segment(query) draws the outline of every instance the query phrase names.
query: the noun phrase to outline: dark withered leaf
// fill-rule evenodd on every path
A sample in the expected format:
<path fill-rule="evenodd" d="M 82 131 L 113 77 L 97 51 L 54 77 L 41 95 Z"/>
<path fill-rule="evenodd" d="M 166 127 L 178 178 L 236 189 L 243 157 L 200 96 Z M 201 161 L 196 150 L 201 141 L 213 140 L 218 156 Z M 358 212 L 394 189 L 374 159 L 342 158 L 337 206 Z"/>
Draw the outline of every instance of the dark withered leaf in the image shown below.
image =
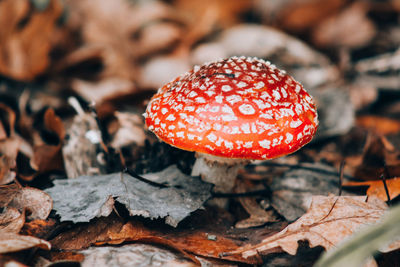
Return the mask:
<path fill-rule="evenodd" d="M 180 172 L 177 167 L 173 165 L 160 172 L 143 175 L 143 177 L 161 184 L 169 185 L 164 188 L 159 188 L 136 179 L 125 173 L 115 173 L 107 175 L 95 176 L 82 176 L 75 179 L 63 180 L 55 180 L 55 186 L 46 190 L 54 200 L 54 209 L 61 217 L 61 221 L 86 222 L 98 216 L 108 216 L 104 212 L 104 206 L 108 204 L 108 200 L 110 196 L 119 202 L 125 205 L 131 215 L 138 215 L 151 218 L 166 218 L 166 223 L 176 227 L 178 223 L 192 212 L 202 207 L 203 203 L 211 196 L 210 193 L 211 185 L 207 184 L 196 178 L 188 176 Z"/>

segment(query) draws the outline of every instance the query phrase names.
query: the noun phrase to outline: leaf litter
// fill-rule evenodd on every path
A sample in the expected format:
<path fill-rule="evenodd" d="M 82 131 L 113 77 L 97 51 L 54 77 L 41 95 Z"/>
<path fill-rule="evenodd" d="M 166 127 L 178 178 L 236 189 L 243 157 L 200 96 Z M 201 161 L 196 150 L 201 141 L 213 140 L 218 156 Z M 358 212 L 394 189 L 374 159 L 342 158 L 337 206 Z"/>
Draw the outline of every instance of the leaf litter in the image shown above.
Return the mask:
<path fill-rule="evenodd" d="M 110 196 L 116 201 L 124 205 L 132 216 L 137 215 L 154 219 L 161 218 L 165 218 L 167 224 L 176 227 L 180 221 L 186 217 L 192 212 L 202 207 L 204 202 L 211 197 L 210 193 L 211 185 L 203 182 L 197 178 L 191 177 L 180 172 L 176 166 L 171 166 L 161 172 L 142 175 L 146 178 L 156 183 L 168 185 L 164 188 L 157 188 L 145 182 L 140 181 L 125 173 L 116 173 L 107 175 L 93 176 L 82 176 L 75 179 L 63 180 L 54 180 L 55 187 L 44 190 L 53 198 L 54 204 L 54 210 L 61 216 L 61 221 L 84 222 L 88 222 L 92 219 L 100 215 L 105 216 L 110 215 L 111 209 L 108 214 L 101 214 L 101 210 L 107 202 Z"/>
<path fill-rule="evenodd" d="M 307 213 L 278 233 L 264 239 L 261 243 L 254 245 L 247 245 L 235 251 L 226 253 L 227 255 L 236 254 L 242 254 L 243 258 L 252 257 L 278 248 L 292 255 L 295 255 L 299 245 L 297 241 L 308 240 L 311 247 L 321 246 L 328 250 L 334 248 L 341 242 L 363 227 L 376 223 L 386 211 L 388 207 L 383 201 L 373 197 L 367 199 L 365 196 L 334 196 L 313 196 L 311 206 Z M 390 247 L 392 250 L 400 248 L 400 243 Z"/>
<path fill-rule="evenodd" d="M 105 126 L 113 138 L 112 145 L 127 166 L 139 173 L 156 172 L 176 163 L 189 174 L 193 156 L 162 145 L 149 135 L 140 119 L 128 118 L 116 114 L 141 114 L 151 94 L 168 79 L 183 73 L 196 64 L 233 55 L 257 56 L 270 61 L 292 74 L 309 90 L 318 103 L 321 126 L 313 143 L 294 155 L 294 165 L 305 162 L 322 163 L 337 167 L 346 158 L 345 172 L 363 180 L 362 184 L 370 185 L 366 195 L 386 198 L 380 175 L 385 172 L 390 196 L 396 197 L 400 163 L 396 147 L 400 146 L 398 118 L 400 114 L 399 89 L 399 51 L 400 31 L 398 20 L 400 9 L 396 1 L 372 1 L 356 2 L 340 0 L 284 1 L 241 1 L 234 3 L 225 0 L 211 1 L 148 1 L 99 1 L 95 7 L 89 1 L 61 0 L 40 1 L 34 0 L 0 1 L 0 52 L 0 184 L 21 183 L 24 192 L 34 187 L 38 189 L 31 197 L 40 196 L 39 189 L 47 188 L 54 179 L 66 176 L 66 164 L 60 153 L 65 140 L 61 122 L 67 130 L 72 113 L 65 100 L 70 96 L 77 97 L 83 107 L 95 100 L 100 126 Z M 221 252 L 234 251 L 247 244 L 256 244 L 305 212 L 311 196 L 338 190 L 335 175 L 284 172 L 278 167 L 279 175 L 262 174 L 237 191 L 246 196 L 232 202 L 229 210 L 212 213 L 212 226 L 205 230 L 201 224 L 187 228 L 185 234 L 179 231 L 196 216 L 190 216 L 165 236 L 164 221 L 137 217 L 146 227 L 126 218 L 117 228 L 99 227 L 92 236 L 85 229 L 73 236 L 81 240 L 91 236 L 87 246 L 137 241 L 165 246 L 174 245 L 199 259 L 204 266 L 218 263 L 203 263 L 203 257 L 228 260 L 233 264 L 245 263 L 271 265 L 264 257 L 253 262 L 239 255 L 221 256 Z M 10 187 L 7 193 L 0 188 L 1 224 L 11 235 L 3 244 L 22 241 L 22 234 L 49 240 L 54 224 L 75 227 L 70 223 L 60 223 L 57 216 L 45 219 L 51 206 L 48 197 L 43 197 L 43 210 L 39 212 L 40 197 L 32 202 L 23 196 L 18 202 Z M 20 256 L 26 252 L 0 255 L 0 264 L 32 265 L 39 253 L 34 249 L 26 253 L 35 257 Z M 121 164 L 103 160 L 104 144 L 96 144 L 89 159 L 107 163 L 107 170 L 96 175 L 119 171 Z M 106 216 L 121 207 L 116 201 L 119 196 L 107 195 L 96 214 Z M 312 248 L 313 260 L 307 260 L 307 253 L 300 249 L 295 257 L 304 265 L 312 265 L 322 248 Z M 384 267 L 400 261 L 393 251 L 384 263 L 377 261 Z M 365 137 L 373 133 L 386 136 L 368 144 L 364 145 Z M 70 158 L 77 163 L 86 161 L 77 148 Z M 325 180 L 332 186 L 327 189 L 313 183 L 316 179 Z M 272 222 L 267 216 L 278 212 L 282 221 Z M 260 189 L 263 195 L 247 196 L 247 192 Z M 290 259 L 290 255 L 282 252 L 275 259 Z M 159 254 L 150 251 L 142 257 L 148 259 Z M 254 228 L 236 229 L 231 227 L 236 224 Z M 93 218 L 82 230 L 98 222 Z M 120 246 L 111 248 L 114 254 L 119 249 L 129 253 Z M 295 182 L 285 188 L 281 185 L 289 181 Z M 277 185 L 273 190 L 266 189 L 269 184 Z M 281 205 L 286 198 L 292 206 Z M 208 210 L 195 212 L 210 216 Z M 76 176 L 95 174 L 85 171 Z M 21 196 L 20 188 L 16 186 L 16 194 Z M 299 188 L 303 182 L 309 190 Z M 282 201 L 277 206 L 277 193 Z M 90 188 L 87 184 L 77 184 L 84 188 Z M 61 228 L 61 236 L 69 230 Z M 296 210 L 295 214 L 289 215 L 289 210 Z M 63 254 L 52 250 L 58 257 Z M 151 191 L 164 191 L 157 187 Z M 298 265 L 293 261 L 285 265 Z M 391 203 L 398 203 L 398 196 Z"/>

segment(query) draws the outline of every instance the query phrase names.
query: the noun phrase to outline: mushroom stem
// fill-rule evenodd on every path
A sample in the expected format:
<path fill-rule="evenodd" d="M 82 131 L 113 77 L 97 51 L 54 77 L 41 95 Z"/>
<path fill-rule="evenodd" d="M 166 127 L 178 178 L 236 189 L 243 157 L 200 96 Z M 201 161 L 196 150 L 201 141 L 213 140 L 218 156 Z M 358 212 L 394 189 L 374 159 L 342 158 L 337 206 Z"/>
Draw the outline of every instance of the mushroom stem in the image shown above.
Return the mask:
<path fill-rule="evenodd" d="M 201 180 L 211 183 L 215 185 L 214 192 L 224 193 L 228 193 L 232 192 L 239 169 L 244 166 L 247 162 L 247 160 L 234 159 L 226 158 L 222 158 L 205 154 L 200 153 L 196 153 L 197 158 L 192 170 L 192 176 L 199 176 L 203 179 Z"/>

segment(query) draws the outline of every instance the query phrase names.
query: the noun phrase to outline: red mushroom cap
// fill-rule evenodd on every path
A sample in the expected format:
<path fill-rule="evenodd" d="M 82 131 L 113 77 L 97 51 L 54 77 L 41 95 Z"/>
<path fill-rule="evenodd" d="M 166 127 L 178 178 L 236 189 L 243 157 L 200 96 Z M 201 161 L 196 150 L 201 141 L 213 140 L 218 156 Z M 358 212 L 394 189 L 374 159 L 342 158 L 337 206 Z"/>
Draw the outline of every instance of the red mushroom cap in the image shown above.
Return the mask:
<path fill-rule="evenodd" d="M 291 77 L 268 62 L 261 59 L 241 57 L 234 57 L 195 67 L 189 72 L 160 88 L 150 101 L 145 114 L 146 124 L 160 139 L 169 144 L 185 150 L 200 152 L 222 157 L 250 159 L 269 159 L 285 155 L 293 152 L 310 142 L 316 131 L 318 124 L 317 114 L 314 102 L 310 95 L 303 89 L 302 85 Z"/>

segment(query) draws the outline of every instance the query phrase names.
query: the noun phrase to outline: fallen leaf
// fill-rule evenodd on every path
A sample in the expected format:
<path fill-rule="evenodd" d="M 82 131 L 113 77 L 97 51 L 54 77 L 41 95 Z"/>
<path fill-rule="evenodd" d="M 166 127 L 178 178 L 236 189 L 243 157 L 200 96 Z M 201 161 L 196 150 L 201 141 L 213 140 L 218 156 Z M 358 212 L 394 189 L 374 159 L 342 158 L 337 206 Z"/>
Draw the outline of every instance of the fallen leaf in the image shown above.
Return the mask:
<path fill-rule="evenodd" d="M 119 125 L 117 132 L 115 134 L 111 143 L 111 146 L 115 148 L 121 148 L 128 145 L 135 144 L 139 146 L 143 146 L 146 139 L 146 136 L 144 130 L 144 123 L 142 117 L 135 113 L 119 112 L 115 112 L 115 115 L 118 121 Z"/>
<path fill-rule="evenodd" d="M 35 237 L 44 239 L 48 238 L 50 232 L 55 229 L 56 223 L 55 219 L 51 219 L 43 220 L 37 219 L 32 221 L 26 222 L 25 223 L 22 228 L 20 233 L 24 235 L 34 236 Z"/>
<path fill-rule="evenodd" d="M 234 24 L 239 20 L 240 16 L 247 11 L 251 10 L 251 2 L 244 0 L 240 0 L 232 2 L 228 0 L 208 0 L 204 1 L 200 0 L 189 1 L 179 0 L 174 0 L 176 8 L 179 10 L 186 13 L 193 24 L 198 23 L 202 18 L 207 11 L 212 10 L 216 13 L 215 24 L 225 27 L 230 26 Z"/>
<path fill-rule="evenodd" d="M 327 47 L 346 48 L 352 49 L 365 46 L 375 35 L 376 31 L 374 23 L 368 18 L 367 14 L 368 10 L 367 6 L 360 2 L 356 2 L 340 12 L 326 19 L 321 23 L 318 24 L 313 30 L 312 37 L 313 41 L 317 46 L 327 48 Z"/>
<path fill-rule="evenodd" d="M 65 130 L 63 124 L 61 120 L 55 113 L 53 109 L 50 108 L 45 111 L 44 118 L 43 117 L 45 130 L 55 134 L 57 139 L 57 144 L 47 144 L 42 140 L 43 143 L 37 144 L 34 147 L 34 155 L 31 161 L 31 166 L 36 166 L 39 172 L 42 173 L 48 171 L 57 170 L 61 170 L 64 168 L 62 160 L 61 150 L 62 142 L 65 136 Z"/>
<path fill-rule="evenodd" d="M 368 258 L 372 258 L 372 254 L 377 251 L 386 252 L 400 249 L 400 229 L 398 226 L 398 221 L 400 214 L 400 206 L 396 206 L 387 211 L 379 222 L 363 229 L 356 233 L 344 242 L 340 244 L 340 246 L 329 251 L 322 256 L 315 266 L 322 267 L 360 266 Z"/>
<path fill-rule="evenodd" d="M 115 245 L 121 244 L 127 242 L 143 242 L 158 245 L 165 246 L 179 252 L 196 262 L 198 261 L 192 254 L 205 257 L 243 262 L 251 264 L 260 263 L 260 259 L 251 258 L 247 259 L 242 258 L 241 255 L 224 256 L 220 254 L 225 251 L 238 249 L 241 242 L 238 238 L 230 238 L 215 229 L 211 230 L 216 232 L 205 232 L 204 230 L 191 228 L 185 229 L 173 228 L 164 226 L 154 227 L 145 226 L 143 222 L 136 220 L 132 220 L 126 223 L 122 219 L 115 216 L 108 216 L 110 217 L 96 219 L 90 223 L 78 225 L 69 231 L 62 233 L 51 241 L 53 248 L 66 251 L 71 250 L 79 250 L 94 245 L 102 245 L 106 244 Z M 212 227 L 215 228 L 215 221 Z"/>
<path fill-rule="evenodd" d="M 164 55 L 156 57 L 149 60 L 142 66 L 139 79 L 140 86 L 144 88 L 158 88 L 162 86 L 166 83 L 174 79 L 178 76 L 184 73 L 190 69 L 191 65 L 187 56 L 176 55 Z"/>
<path fill-rule="evenodd" d="M 287 0 L 276 2 L 264 1 L 260 1 L 256 7 L 256 10 L 261 13 L 264 20 L 268 22 L 268 24 L 272 24 L 285 29 L 291 32 L 296 32 L 298 33 L 307 31 L 318 25 L 328 17 L 338 12 L 347 2 L 344 0 L 334 0 L 330 1 L 316 0 Z"/>
<path fill-rule="evenodd" d="M 306 168 L 292 169 L 287 171 L 278 179 L 273 179 L 272 183 L 270 186 L 272 192 L 271 205 L 282 215 L 289 221 L 295 220 L 304 214 L 309 209 L 312 198 L 315 195 L 322 195 L 337 194 L 339 191 L 339 175 L 336 169 L 330 166 L 323 164 L 305 164 L 301 166 L 308 167 Z"/>
<path fill-rule="evenodd" d="M 81 26 L 81 35 L 85 46 L 90 47 L 94 46 L 101 49 L 101 55 L 103 66 L 100 79 L 114 78 L 121 81 L 130 82 L 131 86 L 138 72 L 137 60 L 140 41 L 132 38 L 143 26 L 154 24 L 154 21 L 159 21 L 165 19 L 169 20 L 177 16 L 167 7 L 169 6 L 159 1 L 142 2 L 134 4 L 124 0 L 108 1 L 100 1 L 94 6 L 91 1 L 73 0 L 69 0 L 68 5 L 71 10 L 71 18 L 69 23 Z"/>
<path fill-rule="evenodd" d="M 398 91 L 400 87 L 400 79 L 398 78 L 398 74 L 400 67 L 398 63 L 400 59 L 400 50 L 399 48 L 393 52 L 385 53 L 361 60 L 354 65 L 354 69 L 358 72 L 358 76 L 355 82 L 361 83 L 365 83 L 381 90 L 383 89 L 388 90 Z"/>
<path fill-rule="evenodd" d="M 131 244 L 118 247 L 93 247 L 79 252 L 84 255 L 84 259 L 81 263 L 81 267 L 100 266 L 167 266 L 171 267 L 175 266 L 180 267 L 192 267 L 197 266 L 192 262 L 180 257 L 168 250 L 145 244 Z"/>
<path fill-rule="evenodd" d="M 2 232 L 0 235 L 0 253 L 8 253 L 27 249 L 35 247 L 38 247 L 46 250 L 50 250 L 51 246 L 51 244 L 47 241 L 34 237 L 30 236 L 26 236 L 13 233 L 6 232 Z"/>
<path fill-rule="evenodd" d="M 362 163 L 356 168 L 354 175 L 357 178 L 363 180 L 377 180 L 384 172 L 387 177 L 385 178 L 388 179 L 391 177 L 400 177 L 400 152 L 383 136 L 377 136 L 373 134 L 370 134 L 366 142 L 362 159 Z"/>
<path fill-rule="evenodd" d="M 239 254 L 246 258 L 256 256 L 260 253 L 268 253 L 268 251 L 279 248 L 294 256 L 298 247 L 298 241 L 303 240 L 308 240 L 311 247 L 322 246 L 328 250 L 334 247 L 340 242 L 361 228 L 374 223 L 380 219 L 387 209 L 387 205 L 382 201 L 376 198 L 369 198 L 367 203 L 367 197 L 363 196 L 314 196 L 312 200 L 311 206 L 307 213 L 278 233 L 271 236 L 265 239 L 260 243 L 255 245 L 247 245 L 235 251 L 227 252 L 226 255 Z"/>
<path fill-rule="evenodd" d="M 12 207 L 16 208 L 20 210 L 27 210 L 28 214 L 27 218 L 30 220 L 39 219 L 46 219 L 49 215 L 52 209 L 52 200 L 50 196 L 46 193 L 39 189 L 30 187 L 24 187 L 19 190 L 17 194 L 15 194 L 12 200 L 8 205 Z"/>
<path fill-rule="evenodd" d="M 21 212 L 25 210 L 28 211 L 28 219 L 46 219 L 50 213 L 52 208 L 52 200 L 48 194 L 39 189 L 30 187 L 22 187 L 17 184 L 11 184 L 4 186 L 0 186 L 0 208 L 15 208 Z"/>
<path fill-rule="evenodd" d="M 78 79 L 73 80 L 71 86 L 73 90 L 87 101 L 89 102 L 93 102 L 99 105 L 104 102 L 113 98 L 123 97 L 127 95 L 132 94 L 135 90 L 135 86 L 132 81 L 114 77 L 110 78 L 105 78 L 95 82 L 91 81 L 87 81 Z"/>
<path fill-rule="evenodd" d="M 107 169 L 105 160 L 98 160 L 104 158 L 104 150 L 102 147 L 103 142 L 101 132 L 95 117 L 92 113 L 85 113 L 76 99 L 70 99 L 70 102 L 78 113 L 73 119 L 67 130 L 67 139 L 66 137 L 63 143 L 62 152 L 66 173 L 68 178 L 75 178 L 84 175 L 96 175 L 105 174 Z"/>
<path fill-rule="evenodd" d="M 25 212 L 20 213 L 17 209 L 13 208 L 6 208 L 0 215 L 0 233 L 2 232 L 15 233 L 19 233 L 23 226 L 25 222 Z"/>
<path fill-rule="evenodd" d="M 26 0 L 8 0 L 0 2 L 0 25 L 3 25 L 0 31 L 0 38 L 2 41 L 0 44 L 0 72 L 4 75 L 15 79 L 28 81 L 33 79 L 47 68 L 49 64 L 49 54 L 52 47 L 52 36 L 57 29 L 56 26 L 57 21 L 61 14 L 63 9 L 62 2 L 58 0 L 51 0 L 49 6 L 43 11 L 36 10 L 30 5 L 30 1 Z"/>
<path fill-rule="evenodd" d="M 239 197 L 238 200 L 245 211 L 249 214 L 248 218 L 236 222 L 235 227 L 238 228 L 247 228 L 260 226 L 265 224 L 269 222 L 274 222 L 278 221 L 276 214 L 271 210 L 267 211 L 263 208 L 260 205 L 257 201 L 255 197 Z M 244 193 L 250 190 L 255 190 L 254 185 L 245 180 L 237 179 L 235 187 L 235 193 Z"/>
<path fill-rule="evenodd" d="M 16 115 L 14 111 L 7 105 L 0 102 L 0 140 L 3 140 L 14 135 L 15 130 L 14 127 L 15 127 Z"/>
<path fill-rule="evenodd" d="M 371 181 L 357 182 L 349 182 L 343 183 L 343 186 L 357 187 L 360 186 L 368 186 L 367 195 L 376 197 L 384 201 L 388 201 L 386 192 L 384 186 L 383 181 L 381 180 L 369 180 Z M 400 178 L 396 177 L 396 178 L 387 179 L 386 182 L 388 188 L 390 199 L 393 199 L 399 195 L 400 195 Z"/>
<path fill-rule="evenodd" d="M 400 131 L 400 121 L 398 120 L 380 116 L 366 115 L 362 116 L 357 117 L 356 123 L 358 126 L 372 130 L 379 135 L 383 135 L 398 134 Z"/>
<path fill-rule="evenodd" d="M 16 114 L 9 106 L 0 102 L 0 185 L 7 184 L 12 182 L 16 176 L 16 172 L 14 170 L 16 167 L 16 161 L 19 149 L 21 145 L 21 140 L 16 136 L 15 131 Z"/>
<path fill-rule="evenodd" d="M 4 155 L 0 155 L 0 185 L 6 184 L 10 183 L 15 179 L 16 175 L 15 171 L 12 171 L 12 168 L 15 167 L 15 161 L 11 159 Z"/>
<path fill-rule="evenodd" d="M 147 179 L 162 184 L 167 184 L 168 186 L 164 188 L 159 188 L 138 180 L 125 173 L 117 173 L 99 176 L 82 176 L 71 180 L 54 180 L 55 187 L 45 190 L 53 198 L 54 204 L 54 208 L 61 217 L 61 221 L 86 222 L 100 215 L 102 207 L 106 204 L 110 196 L 126 206 L 132 216 L 137 215 L 152 218 L 166 218 L 166 223 L 175 226 L 183 219 L 192 212 L 202 207 L 203 203 L 211 196 L 210 193 L 211 185 L 207 184 L 196 178 L 185 175 L 179 171 L 176 166 L 171 166 L 160 172 L 142 175 Z M 103 213 L 102 216 L 109 215 Z"/>
<path fill-rule="evenodd" d="M 0 186 L 0 208 L 4 208 L 8 206 L 8 205 L 19 192 L 21 187 L 18 185 L 14 183 L 14 184 Z"/>

